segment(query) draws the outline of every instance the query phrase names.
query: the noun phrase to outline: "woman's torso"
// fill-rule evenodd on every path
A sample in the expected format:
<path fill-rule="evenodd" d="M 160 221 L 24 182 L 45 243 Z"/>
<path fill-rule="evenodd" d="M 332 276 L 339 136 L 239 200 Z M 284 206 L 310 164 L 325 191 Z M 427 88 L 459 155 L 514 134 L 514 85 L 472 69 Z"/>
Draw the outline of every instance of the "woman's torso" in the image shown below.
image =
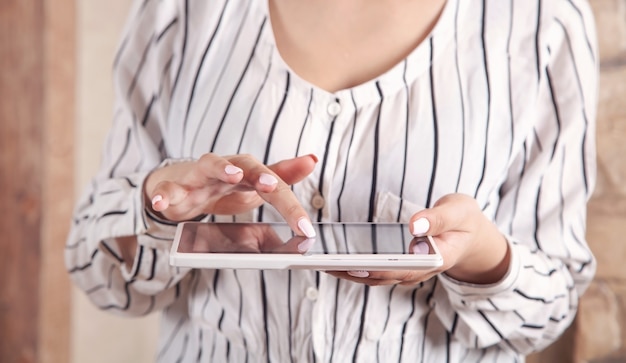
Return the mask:
<path fill-rule="evenodd" d="M 407 57 L 380 76 L 356 86 L 330 93 L 312 85 L 291 70 L 278 53 L 266 5 L 263 1 L 188 1 L 188 6 L 174 5 L 170 15 L 178 14 L 176 23 L 160 12 L 164 32 L 154 36 L 172 53 L 157 64 L 165 76 L 157 95 L 159 107 L 143 114 L 148 130 L 164 135 L 161 146 L 163 157 L 186 158 L 213 152 L 222 155 L 248 153 L 267 164 L 304 154 L 317 154 L 319 164 L 311 175 L 292 189 L 314 221 L 369 221 L 406 222 L 411 214 L 449 193 L 465 193 L 475 197 L 489 218 L 495 215 L 502 185 L 512 160 L 533 128 L 532 119 L 525 116 L 532 103 L 538 80 L 521 75 L 536 74 L 537 55 L 532 40 L 534 33 L 525 29 L 524 21 L 536 16 L 536 9 L 518 6 L 517 22 L 511 22 L 508 4 L 491 4 L 485 13 L 481 2 L 449 0 L 432 32 Z M 262 361 L 327 362 L 364 361 L 459 361 L 465 358 L 494 359 L 507 355 L 496 346 L 484 352 L 461 347 L 433 312 L 438 300 L 446 297 L 436 278 L 417 286 L 369 287 L 336 279 L 323 273 L 304 271 L 201 271 L 192 271 L 184 287 L 189 294 L 165 311 L 159 360 L 164 361 Z M 265 206 L 241 216 L 215 216 L 213 220 L 274 221 L 282 219 L 271 207 Z"/>

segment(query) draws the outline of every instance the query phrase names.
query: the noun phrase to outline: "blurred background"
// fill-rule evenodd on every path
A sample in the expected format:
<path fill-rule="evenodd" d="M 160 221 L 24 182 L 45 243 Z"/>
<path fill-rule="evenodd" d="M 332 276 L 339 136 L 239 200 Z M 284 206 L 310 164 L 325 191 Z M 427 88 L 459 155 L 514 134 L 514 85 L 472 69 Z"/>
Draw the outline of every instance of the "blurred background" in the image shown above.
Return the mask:
<path fill-rule="evenodd" d="M 158 330 L 158 314 L 142 318 L 121 318 L 96 310 L 69 282 L 63 263 L 63 250 L 74 201 L 98 166 L 101 146 L 112 117 L 111 65 L 129 7 L 129 0 L 90 1 L 82 0 L 0 0 L 0 189 L 3 205 L 0 222 L 0 363 L 55 362 L 64 363 L 153 362 Z M 529 362 L 582 362 L 605 363 L 626 362 L 626 130 L 626 0 L 590 0 L 597 21 L 601 58 L 601 83 L 598 119 L 598 184 L 589 208 L 588 239 L 599 261 L 597 277 L 581 302 L 577 320 L 561 340 L 546 350 L 529 358 Z"/>

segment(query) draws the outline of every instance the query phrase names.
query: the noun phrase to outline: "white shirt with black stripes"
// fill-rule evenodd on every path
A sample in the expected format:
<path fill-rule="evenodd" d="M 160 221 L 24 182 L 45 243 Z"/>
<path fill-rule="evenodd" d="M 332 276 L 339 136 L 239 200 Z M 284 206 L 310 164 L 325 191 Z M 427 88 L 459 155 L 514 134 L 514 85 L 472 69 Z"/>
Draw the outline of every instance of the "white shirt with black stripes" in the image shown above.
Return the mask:
<path fill-rule="evenodd" d="M 163 318 L 157 361 L 162 362 L 521 362 L 526 353 L 543 348 L 557 338 L 575 317 L 579 297 L 595 274 L 595 260 L 585 240 L 586 203 L 595 183 L 595 121 L 598 69 L 594 23 L 589 6 L 585 0 L 521 1 L 449 0 L 431 34 L 406 59 L 375 79 L 331 94 L 311 85 L 290 70 L 277 52 L 266 4 L 263 0 L 142 0 L 135 3 L 114 63 L 116 110 L 101 167 L 77 205 L 65 253 L 70 276 L 98 307 L 122 315 L 140 315 L 162 310 Z M 168 254 L 175 227 L 146 213 L 141 185 L 148 172 L 167 159 L 196 158 L 211 151 L 221 155 L 248 153 L 267 164 L 298 155 L 316 154 L 320 161 L 312 174 L 292 188 L 314 221 L 407 221 L 411 214 L 449 193 L 470 194 L 509 239 L 512 259 L 509 272 L 501 282 L 487 286 L 470 285 L 441 275 L 417 286 L 370 287 L 310 271 L 191 270 L 169 267 Z M 114 238 L 136 234 L 140 245 L 131 269 L 127 268 Z M 267 205 L 243 216 L 209 216 L 210 220 L 275 221 L 282 218 Z"/>

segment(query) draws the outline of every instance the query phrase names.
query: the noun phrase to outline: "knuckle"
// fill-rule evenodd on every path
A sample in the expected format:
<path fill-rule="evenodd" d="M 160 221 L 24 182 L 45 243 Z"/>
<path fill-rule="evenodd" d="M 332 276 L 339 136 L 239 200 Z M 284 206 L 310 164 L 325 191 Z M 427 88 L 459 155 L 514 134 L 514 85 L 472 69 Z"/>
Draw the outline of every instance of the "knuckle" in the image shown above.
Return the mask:
<path fill-rule="evenodd" d="M 368 279 L 364 282 L 369 286 L 373 287 L 380 286 L 384 286 L 393 283 L 388 280 L 380 279 Z"/>
<path fill-rule="evenodd" d="M 290 186 L 283 182 L 281 180 L 278 176 L 277 178 L 279 182 L 273 191 L 273 193 L 278 194 L 284 194 L 285 192 L 290 194 L 292 192 Z"/>
<path fill-rule="evenodd" d="M 207 154 L 203 154 L 198 160 L 199 162 L 203 164 L 208 163 L 213 163 L 217 157 L 217 155 L 213 153 L 205 153 Z"/>
<path fill-rule="evenodd" d="M 435 202 L 434 206 L 438 206 L 446 204 L 453 201 L 453 200 L 457 198 L 458 195 L 456 194 L 446 194 L 440 198 Z"/>
<path fill-rule="evenodd" d="M 443 216 L 440 214 L 436 214 L 432 219 L 430 222 L 432 226 L 433 224 L 434 230 L 440 231 L 440 232 L 445 230 L 445 222 Z"/>
<path fill-rule="evenodd" d="M 410 281 L 415 279 L 415 275 L 413 272 L 409 271 L 402 271 L 400 275 L 398 276 L 398 280 L 403 281 Z"/>
<path fill-rule="evenodd" d="M 239 154 L 235 157 L 239 160 L 243 160 L 243 161 L 255 164 L 260 164 L 260 163 L 256 157 L 251 154 L 246 153 L 244 154 Z"/>
<path fill-rule="evenodd" d="M 299 213 L 301 209 L 299 205 L 297 204 L 291 204 L 286 207 L 284 212 L 285 212 L 286 215 L 294 215 L 299 214 Z"/>

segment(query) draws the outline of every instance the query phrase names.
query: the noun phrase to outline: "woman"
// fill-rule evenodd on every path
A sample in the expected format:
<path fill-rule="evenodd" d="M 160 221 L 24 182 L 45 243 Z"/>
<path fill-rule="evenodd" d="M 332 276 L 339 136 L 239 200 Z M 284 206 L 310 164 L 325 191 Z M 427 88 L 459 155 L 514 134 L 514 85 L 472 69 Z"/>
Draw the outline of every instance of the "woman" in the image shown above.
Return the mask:
<path fill-rule="evenodd" d="M 128 316 L 164 311 L 158 361 L 273 362 L 466 361 L 515 362 L 553 342 L 573 320 L 578 300 L 595 273 L 595 260 L 585 241 L 585 206 L 595 181 L 594 123 L 597 86 L 597 61 L 594 26 L 589 6 L 584 0 L 560 0 L 548 2 L 450 1 L 240 1 L 147 0 L 135 3 L 114 66 L 117 97 L 115 119 L 104 150 L 102 167 L 78 204 L 65 255 L 71 276 L 98 307 Z M 168 253 L 176 223 L 183 220 L 224 221 L 286 221 L 298 235 L 312 235 L 311 221 L 409 222 L 411 234 L 433 234 L 444 256 L 444 267 L 435 271 L 321 273 L 311 271 L 187 270 L 169 266 Z"/>

